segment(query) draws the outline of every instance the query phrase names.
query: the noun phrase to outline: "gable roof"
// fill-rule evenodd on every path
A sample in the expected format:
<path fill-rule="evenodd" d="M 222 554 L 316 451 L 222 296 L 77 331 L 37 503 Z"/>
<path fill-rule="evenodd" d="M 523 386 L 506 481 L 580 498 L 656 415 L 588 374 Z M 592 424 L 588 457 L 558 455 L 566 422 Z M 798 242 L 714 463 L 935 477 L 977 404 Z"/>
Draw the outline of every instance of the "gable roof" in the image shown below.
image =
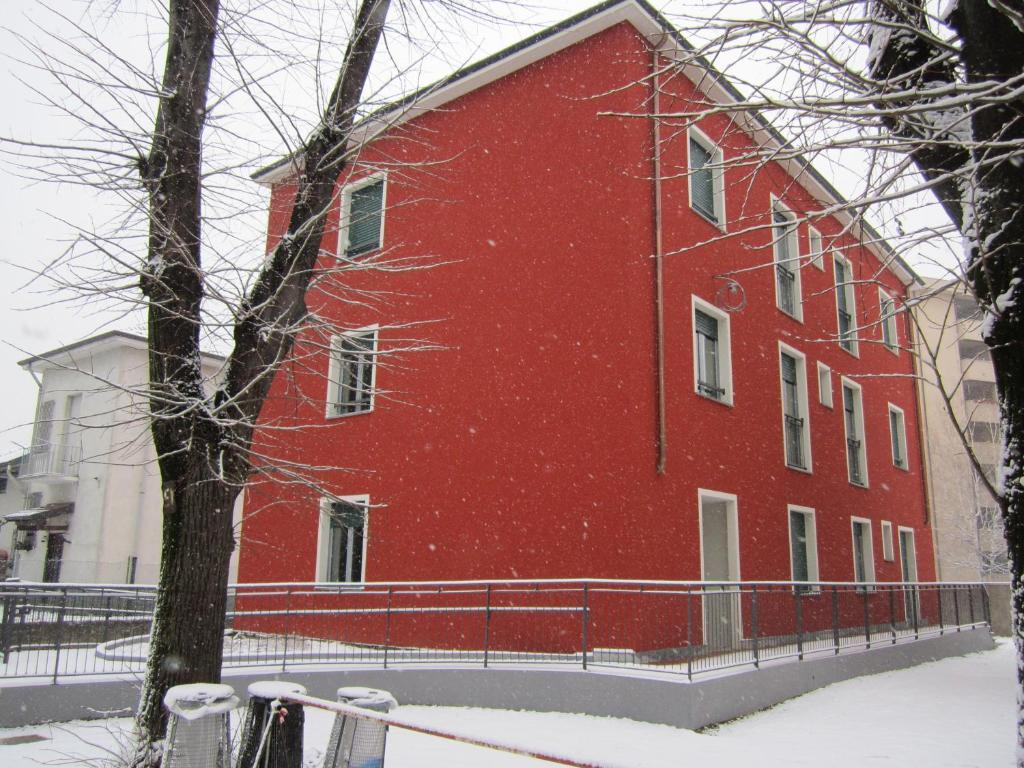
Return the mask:
<path fill-rule="evenodd" d="M 445 104 L 622 22 L 628 22 L 657 50 L 668 59 L 676 58 L 681 50 L 688 53 L 682 71 L 714 100 L 725 104 L 744 100 L 744 95 L 702 56 L 693 56 L 694 48 L 672 24 L 645 0 L 606 0 L 460 70 L 432 84 L 411 93 L 366 116 L 353 128 L 352 139 L 355 143 L 364 142 L 397 125 L 439 108 Z M 915 272 L 868 223 L 844 210 L 836 214 L 867 247 L 877 251 L 880 261 L 891 268 L 905 285 L 922 282 Z M 827 204 L 843 204 L 847 200 L 805 157 L 795 156 L 775 159 L 817 199 Z M 744 113 L 741 125 L 763 146 L 792 149 L 792 144 L 759 113 Z M 296 153 L 284 157 L 251 175 L 256 182 L 270 185 L 283 181 L 301 169 L 302 156 Z"/>

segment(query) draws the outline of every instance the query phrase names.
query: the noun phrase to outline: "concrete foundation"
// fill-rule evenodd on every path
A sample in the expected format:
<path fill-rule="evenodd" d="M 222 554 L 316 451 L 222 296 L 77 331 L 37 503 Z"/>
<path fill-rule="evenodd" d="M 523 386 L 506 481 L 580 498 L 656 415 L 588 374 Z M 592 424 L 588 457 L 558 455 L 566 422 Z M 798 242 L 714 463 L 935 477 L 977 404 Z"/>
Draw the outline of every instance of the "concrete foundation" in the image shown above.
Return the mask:
<path fill-rule="evenodd" d="M 823 655 L 800 662 L 788 661 L 742 670 L 702 676 L 690 682 L 680 675 L 650 671 L 592 667 L 588 670 L 553 667 L 513 667 L 408 666 L 397 668 L 300 669 L 293 671 L 227 671 L 223 680 L 243 695 L 248 684 L 257 680 L 280 679 L 305 685 L 310 695 L 333 700 L 337 687 L 358 685 L 389 690 L 401 704 L 447 705 L 578 713 L 620 717 L 693 729 L 740 717 L 841 680 L 898 669 L 942 658 L 990 649 L 995 646 L 987 627 L 915 641 L 875 647 L 868 651 L 846 651 L 840 656 Z M 0 726 L 4 727 L 131 714 L 139 699 L 139 681 L 93 677 L 86 681 L 34 684 L 27 681 L 0 682 Z"/>

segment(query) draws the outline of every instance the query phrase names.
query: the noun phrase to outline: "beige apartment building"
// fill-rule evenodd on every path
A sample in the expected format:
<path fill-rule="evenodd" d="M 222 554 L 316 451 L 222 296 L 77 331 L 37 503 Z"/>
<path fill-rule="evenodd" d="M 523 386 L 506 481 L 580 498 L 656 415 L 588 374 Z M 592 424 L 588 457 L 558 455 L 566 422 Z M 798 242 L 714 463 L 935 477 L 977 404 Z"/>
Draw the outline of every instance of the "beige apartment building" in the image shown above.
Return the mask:
<path fill-rule="evenodd" d="M 1005 544 L 997 506 L 969 459 L 968 446 L 976 455 L 983 473 L 996 483 L 1000 462 L 1001 440 L 993 365 L 981 335 L 982 314 L 975 300 L 957 280 L 935 280 L 914 291 L 921 299 L 916 306 L 918 361 L 922 377 L 921 398 L 929 496 L 931 502 L 938 578 L 943 581 L 1005 580 L 1008 573 Z M 944 388 L 954 420 L 950 418 L 940 384 Z"/>

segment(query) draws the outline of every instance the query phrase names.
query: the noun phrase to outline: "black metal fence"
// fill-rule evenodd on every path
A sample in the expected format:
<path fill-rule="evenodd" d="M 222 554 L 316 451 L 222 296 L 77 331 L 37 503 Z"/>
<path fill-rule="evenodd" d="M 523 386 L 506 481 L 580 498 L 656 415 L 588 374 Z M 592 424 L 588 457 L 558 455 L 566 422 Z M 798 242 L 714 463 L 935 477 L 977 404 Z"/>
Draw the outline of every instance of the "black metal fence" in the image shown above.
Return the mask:
<path fill-rule="evenodd" d="M 989 600 L 983 584 L 893 583 L 695 582 L 588 580 L 543 580 L 539 581 L 248 584 L 230 587 L 224 666 L 284 670 L 303 666 L 436 664 L 609 666 L 655 670 L 692 677 L 712 671 L 801 659 L 987 627 L 990 623 Z M 142 672 L 155 595 L 153 586 L 105 586 L 6 582 L 0 585 L 0 678 L 49 677 Z"/>

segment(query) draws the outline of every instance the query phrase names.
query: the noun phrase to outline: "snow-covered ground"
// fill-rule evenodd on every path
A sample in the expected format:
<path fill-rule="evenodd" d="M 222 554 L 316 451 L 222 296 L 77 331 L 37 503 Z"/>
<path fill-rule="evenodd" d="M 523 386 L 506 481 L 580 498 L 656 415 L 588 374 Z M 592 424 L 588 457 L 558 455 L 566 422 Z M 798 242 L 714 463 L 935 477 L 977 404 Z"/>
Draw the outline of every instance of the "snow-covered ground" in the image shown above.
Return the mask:
<path fill-rule="evenodd" d="M 905 670 L 843 682 L 784 703 L 772 709 L 704 733 L 625 720 L 577 715 L 434 707 L 401 707 L 397 710 L 407 721 L 447 729 L 472 737 L 494 738 L 532 750 L 572 756 L 575 761 L 610 767 L 650 768 L 709 765 L 724 768 L 824 766 L 831 768 L 863 768 L 867 766 L 927 766 L 931 768 L 1010 768 L 1014 763 L 1014 666 L 1012 645 L 1004 640 L 996 650 L 927 664 Z M 100 765 L 105 750 L 115 749 L 119 735 L 130 724 L 126 719 L 0 730 L 0 767 L 21 768 L 43 764 Z M 388 736 L 387 768 L 539 768 L 550 763 L 392 728 Z M 307 763 L 316 767 L 332 721 L 326 713 L 307 709 Z M 44 740 L 10 745 L 11 739 L 34 735 Z"/>

